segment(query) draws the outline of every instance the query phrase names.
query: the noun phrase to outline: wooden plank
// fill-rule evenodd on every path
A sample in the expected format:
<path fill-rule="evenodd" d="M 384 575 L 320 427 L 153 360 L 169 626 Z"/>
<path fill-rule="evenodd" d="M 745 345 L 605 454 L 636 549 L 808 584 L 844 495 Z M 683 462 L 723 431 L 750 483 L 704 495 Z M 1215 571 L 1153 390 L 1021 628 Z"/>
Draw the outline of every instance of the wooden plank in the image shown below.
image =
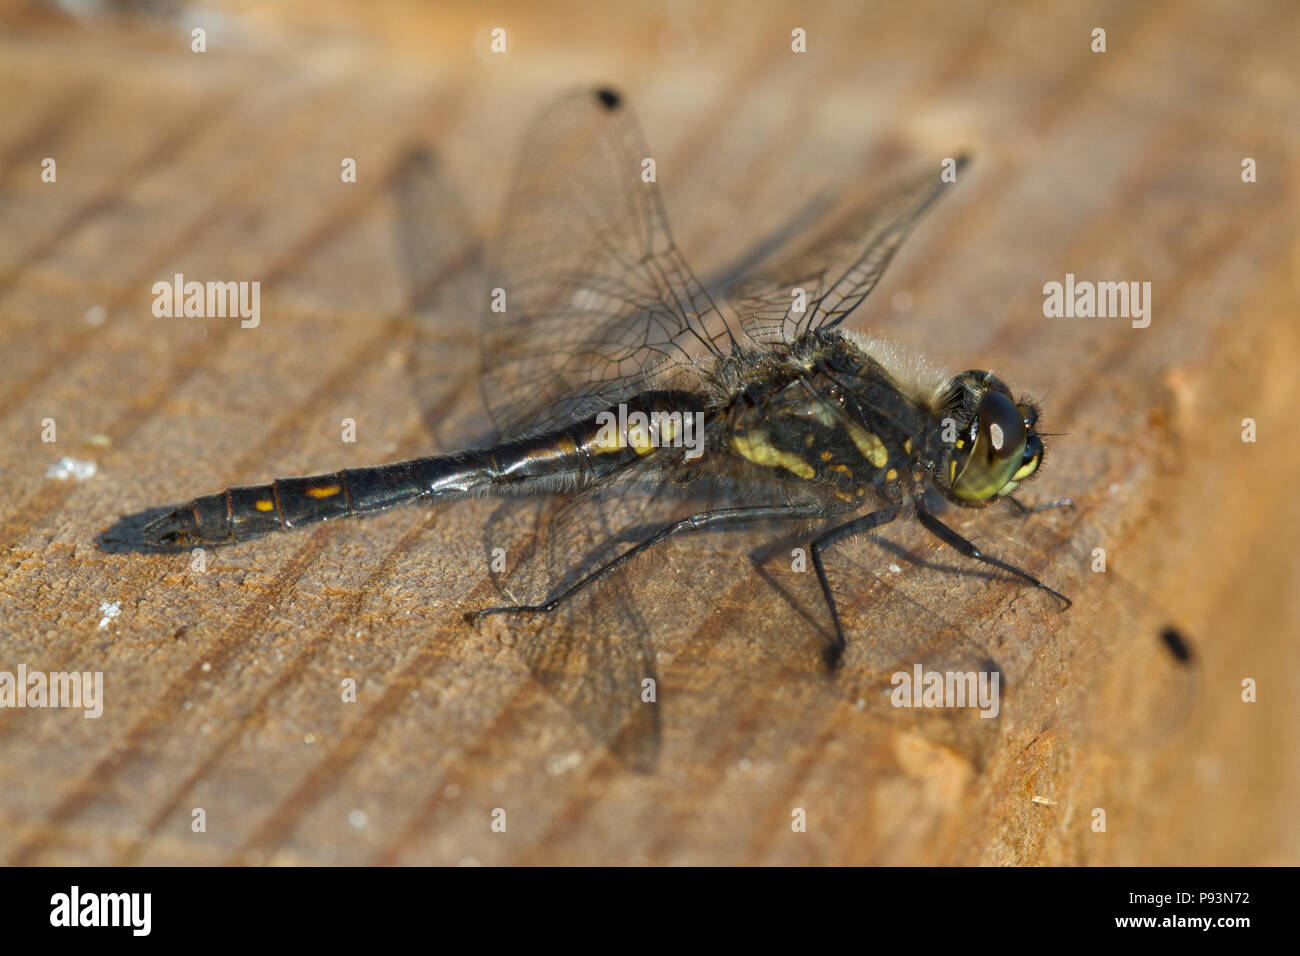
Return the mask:
<path fill-rule="evenodd" d="M 1285 651 L 1296 624 L 1297 515 L 1286 497 L 1300 451 L 1286 439 L 1296 333 L 1296 116 L 1285 4 L 1253 4 L 1226 20 L 1209 4 L 861 9 L 833 5 L 798 13 L 718 3 L 698 17 L 519 9 L 506 18 L 511 53 L 492 58 L 477 13 L 292 5 L 232 17 L 200 56 L 172 24 L 107 20 L 94 32 L 33 12 L 0 41 L 0 83 L 23 94 L 0 128 L 0 436 L 0 542 L 0 669 L 104 671 L 105 714 L 0 708 L 0 859 L 16 863 L 1297 863 L 1296 678 Z M 524 124 L 555 92 L 596 76 L 620 84 L 641 113 L 678 240 L 700 274 L 714 274 L 823 194 L 841 211 L 916 163 L 971 149 L 972 171 L 918 230 L 854 323 L 956 369 L 987 366 L 1043 400 L 1050 455 L 1033 496 L 1073 495 L 1078 507 L 1024 521 L 992 513 L 952 516 L 961 531 L 1041 575 L 1076 601 L 1064 615 L 1039 595 L 952 568 L 961 562 L 913 528 L 848 545 L 837 564 L 851 651 L 834 679 L 819 670 L 816 631 L 749 568 L 746 536 L 678 542 L 625 577 L 656 622 L 648 639 L 658 677 L 661 736 L 654 773 L 633 772 L 537 681 L 498 627 L 465 628 L 461 613 L 494 600 L 481 540 L 496 503 L 398 511 L 216 551 L 201 574 L 183 556 L 143 555 L 96 544 L 118 516 L 228 486 L 454 449 L 488 430 L 475 387 L 474 315 L 445 307 L 420 348 L 410 332 L 390 191 L 411 143 L 431 143 L 469 221 L 439 233 L 452 285 L 473 278 L 454 250 L 491 230 Z M 878 698 L 879 680 L 907 649 L 930 660 L 993 658 L 1008 681 L 1002 717 L 991 725 L 897 712 Z M 151 284 L 174 275 L 261 279 L 263 324 L 153 318 Z M 1152 323 L 1044 317 L 1042 285 L 1065 278 L 1151 282 Z M 1155 636 L 1170 621 L 1194 642 L 1196 669 L 1174 668 Z M 63 454 L 97 463 L 92 480 L 60 483 L 44 473 Z M 574 638 L 577 649 L 644 638 L 614 629 Z M 339 182 L 341 157 L 358 159 L 359 182 Z M 1259 703 L 1239 701 L 1245 677 L 1261 680 Z M 793 26 L 808 30 L 809 53 L 789 52 Z M 57 158 L 58 184 L 40 182 L 42 157 Z M 359 442 L 339 442 L 342 418 L 358 420 Z M 772 574 L 790 591 L 804 584 L 776 561 Z M 1106 27 L 1109 52 L 1090 52 L 1091 29 Z M 1244 156 L 1258 161 L 1259 182 L 1240 181 Z M 508 811 L 506 835 L 488 828 L 495 807 Z M 1242 419 L 1257 421 L 1259 442 L 1241 442 Z M 807 811 L 808 833 L 791 833 L 793 809 Z M 44 419 L 57 422 L 57 443 L 40 442 Z M 357 702 L 340 700 L 345 677 L 358 682 Z M 191 831 L 194 808 L 207 811 L 207 832 Z"/>

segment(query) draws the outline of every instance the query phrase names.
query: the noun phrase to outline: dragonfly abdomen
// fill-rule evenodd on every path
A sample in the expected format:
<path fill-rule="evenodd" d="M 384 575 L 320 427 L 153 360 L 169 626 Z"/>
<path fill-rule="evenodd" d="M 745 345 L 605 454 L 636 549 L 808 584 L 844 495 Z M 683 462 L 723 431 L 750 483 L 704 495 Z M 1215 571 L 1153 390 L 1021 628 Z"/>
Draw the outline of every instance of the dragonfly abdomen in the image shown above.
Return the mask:
<path fill-rule="evenodd" d="M 142 532 L 147 543 L 158 545 L 222 544 L 238 541 L 315 522 L 381 511 L 398 504 L 421 499 L 453 500 L 483 494 L 531 494 L 575 489 L 636 454 L 628 448 L 620 454 L 589 455 L 581 431 L 565 430 L 447 456 L 432 457 L 308 477 L 278 479 L 268 484 L 231 488 L 215 494 L 200 497 L 152 522 Z"/>
<path fill-rule="evenodd" d="M 152 522 L 142 532 L 147 543 L 155 545 L 224 544 L 314 522 L 381 511 L 404 502 L 427 499 L 450 500 L 479 495 L 524 495 L 575 491 L 653 451 L 660 443 L 681 444 L 688 438 L 703 439 L 702 399 L 693 393 L 674 390 L 650 390 L 635 396 L 620 406 L 570 426 L 448 456 L 420 458 L 402 462 L 302 478 L 279 479 L 264 485 L 231 488 L 216 494 L 200 497 Z"/>
<path fill-rule="evenodd" d="M 398 502 L 421 497 L 412 461 L 309 477 L 281 479 L 262 485 L 230 488 L 218 493 L 202 496 L 160 518 L 144 529 L 145 540 L 153 544 L 216 544 L 234 542 L 309 523 L 380 510 Z"/>

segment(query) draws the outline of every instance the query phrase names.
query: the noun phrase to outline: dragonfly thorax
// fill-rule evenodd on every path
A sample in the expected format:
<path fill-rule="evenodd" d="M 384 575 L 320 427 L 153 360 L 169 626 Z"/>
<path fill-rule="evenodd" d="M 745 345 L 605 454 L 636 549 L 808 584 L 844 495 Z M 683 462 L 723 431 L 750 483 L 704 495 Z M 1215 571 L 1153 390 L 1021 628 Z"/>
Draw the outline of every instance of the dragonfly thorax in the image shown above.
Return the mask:
<path fill-rule="evenodd" d="M 899 482 L 907 472 L 925 415 L 896 388 L 880 366 L 849 349 L 833 348 L 814 356 L 794 350 L 787 364 L 770 367 L 738 393 L 725 413 L 727 447 L 731 453 L 761 467 L 777 471 L 784 477 L 829 486 L 832 494 L 846 503 L 865 498 L 868 491 Z"/>

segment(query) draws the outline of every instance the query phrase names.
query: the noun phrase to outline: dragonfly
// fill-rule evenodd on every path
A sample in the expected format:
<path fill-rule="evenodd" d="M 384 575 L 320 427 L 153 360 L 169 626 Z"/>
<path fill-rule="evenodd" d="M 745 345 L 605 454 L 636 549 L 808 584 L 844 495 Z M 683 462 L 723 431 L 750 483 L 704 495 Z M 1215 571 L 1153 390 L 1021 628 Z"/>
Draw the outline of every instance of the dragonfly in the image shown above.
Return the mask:
<path fill-rule="evenodd" d="M 518 507 L 501 509 L 488 520 L 484 541 L 517 542 L 515 568 L 498 582 L 503 603 L 465 609 L 465 621 L 551 622 L 550 638 L 532 638 L 524 650 L 532 668 L 577 708 L 593 708 L 592 700 L 624 702 L 591 724 L 616 751 L 639 753 L 652 764 L 654 745 L 629 741 L 657 737 L 659 716 L 629 716 L 654 662 L 635 642 L 606 639 L 584 657 L 606 657 L 603 672 L 559 638 L 583 630 L 599 635 L 643 631 L 650 611 L 636 604 L 626 567 L 676 538 L 762 528 L 804 545 L 822 601 L 825 668 L 836 671 L 850 646 L 832 578 L 834 548 L 899 520 L 913 522 L 974 565 L 1021 582 L 1064 611 L 1071 600 L 1037 576 L 959 534 L 939 515 L 944 508 L 982 509 L 1004 502 L 1024 516 L 1070 505 L 1069 498 L 1028 505 L 1016 496 L 1038 473 L 1045 453 L 1038 406 L 985 369 L 950 374 L 842 327 L 873 289 L 912 228 L 969 166 L 962 156 L 950 165 L 956 176 L 943 176 L 938 165 L 877 200 L 847 228 L 761 268 L 728 291 L 726 316 L 674 243 L 655 178 L 642 175 L 649 151 L 634 114 L 618 91 L 602 88 L 571 91 L 545 111 L 526 134 L 502 225 L 488 264 L 490 295 L 480 314 L 482 396 L 498 432 L 493 441 L 455 453 L 226 489 L 165 512 L 142 531 L 146 542 L 158 546 L 219 546 L 320 522 L 378 512 L 406 502 L 447 503 L 486 496 L 542 502 L 524 534 Z"/>

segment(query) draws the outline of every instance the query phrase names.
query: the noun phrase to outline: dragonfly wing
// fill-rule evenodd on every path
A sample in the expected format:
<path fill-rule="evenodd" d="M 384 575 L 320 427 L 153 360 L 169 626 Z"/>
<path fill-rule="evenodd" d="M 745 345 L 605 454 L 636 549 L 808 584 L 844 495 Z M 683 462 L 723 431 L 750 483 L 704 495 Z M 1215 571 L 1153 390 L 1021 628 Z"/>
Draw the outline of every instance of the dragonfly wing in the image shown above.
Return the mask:
<path fill-rule="evenodd" d="M 483 394 L 489 410 L 504 436 L 534 431 L 619 400 L 640 389 L 648 378 L 673 366 L 694 366 L 695 357 L 718 358 L 731 330 L 673 242 L 656 184 L 647 171 L 651 157 L 633 113 L 611 89 L 567 94 L 541 116 L 525 137 L 522 156 L 489 266 L 492 286 L 482 325 Z"/>
<path fill-rule="evenodd" d="M 671 614 L 672 602 L 646 602 L 647 595 L 672 584 L 664 566 L 665 544 L 652 548 L 576 593 L 548 615 L 502 615 L 491 619 L 510 635 L 511 643 L 535 677 L 587 730 L 594 739 L 634 770 L 653 771 L 660 751 L 660 710 L 665 705 L 655 665 L 654 636 L 661 627 L 681 624 Z M 657 451 L 639 458 L 579 494 L 546 503 L 521 522 L 519 509 L 500 509 L 487 533 L 488 544 L 513 556 L 497 582 L 504 603 L 536 603 L 562 592 L 653 534 L 690 514 L 741 504 L 783 504 L 809 500 L 807 482 L 785 486 L 762 475 L 740 485 L 706 485 L 678 480 L 677 466 Z"/>
<path fill-rule="evenodd" d="M 440 445 L 458 444 L 460 436 L 442 434 L 447 425 L 446 407 L 458 382 L 450 371 L 475 368 L 478 343 L 472 333 L 466 334 L 464 316 L 476 314 L 484 282 L 484 253 L 468 213 L 437 157 L 425 148 L 410 149 L 397 167 L 388 191 L 395 209 L 395 245 L 406 286 L 407 329 L 410 335 L 409 366 L 413 388 L 426 428 Z"/>
<path fill-rule="evenodd" d="M 467 264 L 475 264 L 483 255 L 467 213 L 433 153 L 423 148 L 413 148 L 401 159 L 391 183 L 390 194 L 396 207 L 396 241 L 398 256 L 407 284 L 408 301 L 412 312 L 435 314 L 448 279 Z M 446 317 L 461 323 L 463 314 Z"/>
<path fill-rule="evenodd" d="M 847 224 L 737 285 L 727 297 L 741 319 L 747 335 L 756 342 L 792 342 L 816 327 L 833 327 L 843 321 L 874 288 L 893 256 L 924 212 L 953 184 L 941 178 L 941 170 L 931 170 L 846 216 Z M 959 172 L 967 165 L 967 157 L 958 157 L 955 168 Z"/>

